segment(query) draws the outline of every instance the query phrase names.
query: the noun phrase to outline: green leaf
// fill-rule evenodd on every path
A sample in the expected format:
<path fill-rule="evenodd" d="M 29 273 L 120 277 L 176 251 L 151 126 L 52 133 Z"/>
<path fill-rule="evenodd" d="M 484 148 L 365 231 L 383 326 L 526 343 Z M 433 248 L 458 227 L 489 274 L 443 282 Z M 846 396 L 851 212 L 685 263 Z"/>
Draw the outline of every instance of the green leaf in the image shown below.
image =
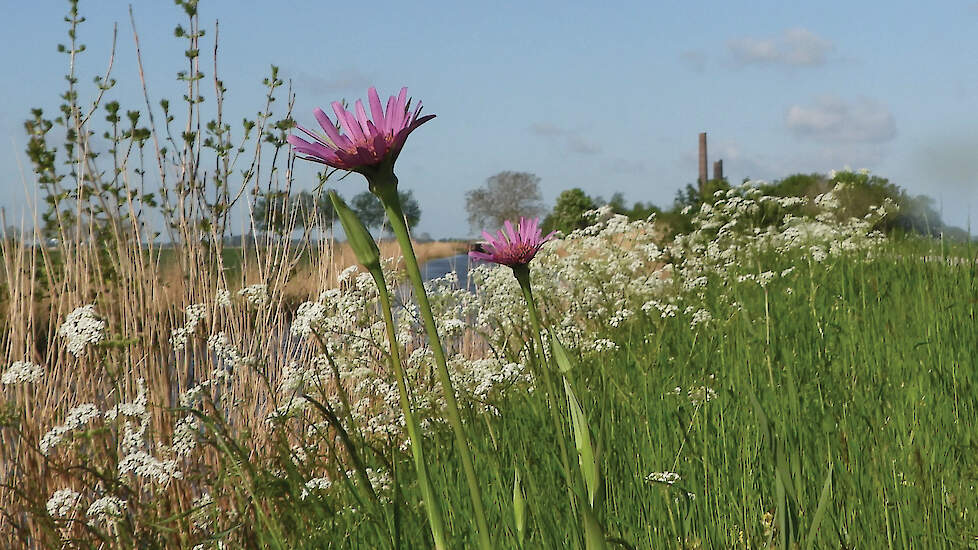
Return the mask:
<path fill-rule="evenodd" d="M 830 463 L 827 477 L 822 489 L 815 513 L 813 517 L 812 521 L 806 541 L 805 548 L 810 549 L 814 548 L 815 540 L 819 526 L 826 512 L 831 495 L 832 489 L 832 464 Z"/>

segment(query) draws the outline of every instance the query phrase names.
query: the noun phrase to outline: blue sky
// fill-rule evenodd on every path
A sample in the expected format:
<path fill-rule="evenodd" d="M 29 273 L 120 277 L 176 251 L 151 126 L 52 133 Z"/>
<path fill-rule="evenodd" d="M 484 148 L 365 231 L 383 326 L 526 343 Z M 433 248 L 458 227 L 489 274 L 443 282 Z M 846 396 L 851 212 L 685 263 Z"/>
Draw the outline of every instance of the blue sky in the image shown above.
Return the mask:
<path fill-rule="evenodd" d="M 697 133 L 709 132 L 711 162 L 722 157 L 728 178 L 778 179 L 792 173 L 866 167 L 915 193 L 926 193 L 937 199 L 946 221 L 966 227 L 978 203 L 978 2 L 754 2 L 749 8 L 729 2 L 390 2 L 348 3 L 203 0 L 200 22 L 208 31 L 204 71 L 209 78 L 214 19 L 220 20 L 220 73 L 230 91 L 224 108 L 230 121 L 253 115 L 261 108 L 262 80 L 272 63 L 296 86 L 296 120 L 312 125 L 311 109 L 341 98 L 357 99 L 373 84 L 384 97 L 404 86 L 438 117 L 413 134 L 397 164 L 402 186 L 413 190 L 424 211 L 419 230 L 437 236 L 470 235 L 464 210 L 464 193 L 504 169 L 538 174 L 548 205 L 561 190 L 577 186 L 605 198 L 620 190 L 629 199 L 669 205 L 677 189 L 696 180 Z M 10 2 L 0 23 L 6 46 L 0 65 L 4 80 L 0 105 L 0 199 L 10 221 L 19 220 L 32 187 L 22 124 L 32 106 L 54 112 L 64 85 L 65 59 L 55 48 L 65 40 L 67 1 Z M 105 70 L 114 23 L 119 23 L 119 43 L 114 75 L 120 83 L 108 94 L 125 108 L 142 108 L 126 1 L 82 0 L 81 41 L 89 47 L 79 61 L 83 99 L 93 96 L 92 76 Z M 152 97 L 178 100 L 182 92 L 174 80 L 185 46 L 171 31 L 184 17 L 172 2 L 141 0 L 133 3 Z M 337 184 L 349 196 L 366 188 L 358 175 Z M 299 187 L 312 187 L 310 173 L 299 171 Z"/>

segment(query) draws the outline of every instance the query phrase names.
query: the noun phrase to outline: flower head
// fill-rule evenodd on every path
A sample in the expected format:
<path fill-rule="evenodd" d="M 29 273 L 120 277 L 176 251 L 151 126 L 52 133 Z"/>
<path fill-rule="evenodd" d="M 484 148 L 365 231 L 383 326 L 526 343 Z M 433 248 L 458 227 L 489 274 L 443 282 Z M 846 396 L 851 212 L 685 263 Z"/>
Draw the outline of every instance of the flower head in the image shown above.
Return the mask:
<path fill-rule="evenodd" d="M 22 383 L 33 383 L 40 379 L 44 373 L 44 367 L 27 361 L 15 361 L 0 377 L 0 382 L 4 385 L 12 385 Z"/>
<path fill-rule="evenodd" d="M 94 304 L 90 304 L 75 309 L 67 315 L 64 322 L 58 329 L 58 333 L 67 340 L 67 350 L 76 357 L 83 355 L 87 344 L 97 345 L 105 339 L 104 331 L 106 326 L 106 322 L 98 318 L 95 313 Z"/>
<path fill-rule="evenodd" d="M 390 96 L 385 113 L 375 88 L 368 89 L 368 102 L 373 119 L 368 119 L 363 103 L 357 99 L 352 112 L 347 111 L 340 102 L 333 102 L 332 107 L 340 126 L 339 130 L 321 108 L 314 109 L 314 115 L 326 135 L 317 134 L 297 124 L 298 129 L 314 140 L 310 142 L 291 134 L 287 139 L 297 153 L 307 160 L 322 163 L 335 168 L 353 171 L 378 164 L 389 159 L 392 165 L 400 152 L 409 134 L 420 125 L 432 119 L 436 115 L 419 116 L 422 107 L 420 101 L 412 114 L 409 110 L 411 101 L 407 98 L 407 88 L 402 88 L 398 96 Z"/>
<path fill-rule="evenodd" d="M 513 267 L 528 264 L 544 244 L 551 239 L 555 232 L 542 237 L 542 232 L 538 226 L 539 218 L 530 219 L 522 218 L 515 229 L 509 220 L 505 221 L 503 229 L 494 236 L 484 231 L 483 235 L 485 242 L 481 243 L 481 250 L 469 251 L 469 255 L 472 259 L 492 262 Z"/>

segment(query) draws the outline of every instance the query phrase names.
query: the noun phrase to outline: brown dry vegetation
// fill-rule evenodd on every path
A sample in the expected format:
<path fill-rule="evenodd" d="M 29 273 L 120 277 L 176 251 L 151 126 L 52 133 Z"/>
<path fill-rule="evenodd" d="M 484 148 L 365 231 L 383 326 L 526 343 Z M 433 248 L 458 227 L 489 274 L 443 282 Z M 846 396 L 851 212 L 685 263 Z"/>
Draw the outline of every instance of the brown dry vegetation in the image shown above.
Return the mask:
<path fill-rule="evenodd" d="M 175 354 L 169 341 L 172 329 L 184 323 L 184 307 L 196 303 L 207 303 L 208 319 L 198 333 L 205 336 L 225 332 L 243 353 L 260 359 L 260 367 L 237 372 L 225 398 L 238 405 L 222 412 L 238 433 L 248 433 L 256 449 L 272 435 L 264 419 L 277 405 L 273 386 L 284 366 L 306 353 L 286 335 L 296 306 L 336 284 L 336 274 L 356 261 L 345 243 L 325 242 L 298 247 L 288 242 L 243 252 L 237 270 L 221 266 L 221 254 L 200 245 L 177 247 L 168 261 L 161 261 L 161 249 L 136 245 L 137 239 L 119 239 L 115 247 L 96 247 L 83 242 L 66 243 L 54 248 L 30 247 L 10 239 L 0 242 L 0 346 L 3 370 L 15 361 L 27 360 L 45 367 L 44 377 L 32 387 L 3 387 L 3 406 L 0 416 L 0 520 L 0 540 L 11 540 L 16 534 L 43 541 L 45 529 L 27 509 L 41 510 L 53 492 L 85 480 L 88 487 L 99 485 L 98 475 L 68 470 L 78 464 L 110 464 L 117 451 L 112 438 L 94 439 L 67 452 L 58 449 L 45 458 L 36 446 L 46 432 L 62 422 L 70 407 L 92 402 L 102 411 L 136 396 L 136 380 L 144 378 L 154 416 L 151 430 L 169 430 L 172 422 L 163 422 L 164 415 L 177 405 L 176 397 L 207 373 L 194 372 L 194 362 L 207 363 L 207 349 Z M 92 302 L 107 325 L 107 344 L 76 359 L 67 352 L 57 332 L 60 323 L 73 309 Z M 236 295 L 233 307 L 223 311 L 213 303 L 218 290 L 236 290 L 252 284 L 267 284 L 270 300 L 266 307 L 250 307 Z M 458 254 L 466 245 L 460 242 L 416 243 L 419 261 Z M 187 508 L 190 496 L 174 490 L 169 499 L 157 503 L 159 515 Z M 396 243 L 388 240 L 379 244 L 385 258 L 399 255 Z M 207 452 L 198 464 L 212 466 L 218 455 Z M 156 432 L 157 441 L 169 441 L 171 433 Z"/>

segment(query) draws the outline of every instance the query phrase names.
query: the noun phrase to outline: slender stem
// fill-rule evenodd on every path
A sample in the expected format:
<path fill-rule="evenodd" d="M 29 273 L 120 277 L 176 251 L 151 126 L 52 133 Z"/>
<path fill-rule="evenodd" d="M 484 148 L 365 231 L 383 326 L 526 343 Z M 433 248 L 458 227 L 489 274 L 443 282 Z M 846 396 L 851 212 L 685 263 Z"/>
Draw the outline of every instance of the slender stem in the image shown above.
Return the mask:
<path fill-rule="evenodd" d="M 435 358 L 437 370 L 444 395 L 449 423 L 453 431 L 462 462 L 477 525 L 477 533 L 482 550 L 491 550 L 495 548 L 491 541 L 480 490 L 480 486 L 473 466 L 468 442 L 462 424 L 454 389 L 447 366 L 445 354 L 439 338 L 428 298 L 424 286 L 417 260 L 406 224 L 397 191 L 397 179 L 392 172 L 385 176 L 369 178 L 371 191 L 379 198 L 384 206 L 390 225 L 397 239 L 403 255 L 407 274 L 412 283 L 430 345 Z"/>
<path fill-rule="evenodd" d="M 556 431 L 557 442 L 560 449 L 562 466 L 572 510 L 576 515 L 577 509 L 569 458 L 565 444 L 564 432 L 557 410 L 559 401 L 551 374 L 551 368 L 547 361 L 541 338 L 542 328 L 538 312 L 531 289 L 528 265 L 512 266 L 514 275 L 520 285 L 529 314 L 534 344 L 539 354 L 547 396 L 550 403 L 548 407 L 553 424 Z"/>
<path fill-rule="evenodd" d="M 402 410 L 404 414 L 414 461 L 422 491 L 424 501 L 436 549 L 445 550 L 447 546 L 440 503 L 432 486 L 424 457 L 420 432 L 413 414 L 396 337 L 396 332 L 391 311 L 391 301 L 383 274 L 379 267 L 370 270 L 377 287 L 389 343 L 390 361 L 396 377 Z"/>

